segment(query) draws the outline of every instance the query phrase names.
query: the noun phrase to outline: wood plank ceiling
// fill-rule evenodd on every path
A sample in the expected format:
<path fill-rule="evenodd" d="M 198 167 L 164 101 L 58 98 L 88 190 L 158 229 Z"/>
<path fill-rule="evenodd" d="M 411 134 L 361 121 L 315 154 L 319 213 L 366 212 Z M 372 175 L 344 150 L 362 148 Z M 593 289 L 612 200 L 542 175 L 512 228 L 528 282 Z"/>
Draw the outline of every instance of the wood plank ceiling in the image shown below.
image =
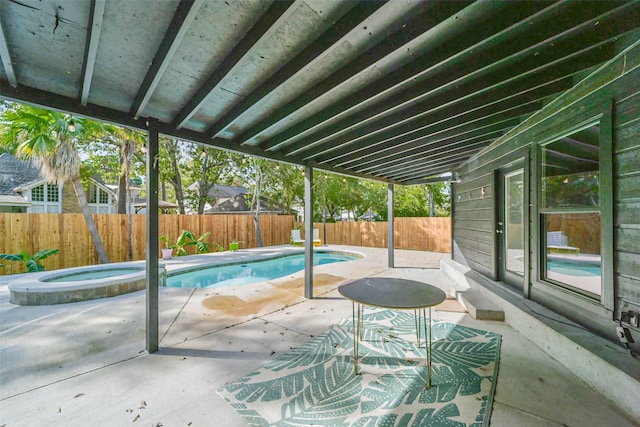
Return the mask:
<path fill-rule="evenodd" d="M 236 0 L 0 0 L 0 97 L 30 103 L 144 129 L 153 121 L 161 133 L 226 149 L 342 173 L 402 184 L 420 183 L 453 170 L 615 54 L 616 39 L 640 26 L 640 1 L 434 1 Z"/>

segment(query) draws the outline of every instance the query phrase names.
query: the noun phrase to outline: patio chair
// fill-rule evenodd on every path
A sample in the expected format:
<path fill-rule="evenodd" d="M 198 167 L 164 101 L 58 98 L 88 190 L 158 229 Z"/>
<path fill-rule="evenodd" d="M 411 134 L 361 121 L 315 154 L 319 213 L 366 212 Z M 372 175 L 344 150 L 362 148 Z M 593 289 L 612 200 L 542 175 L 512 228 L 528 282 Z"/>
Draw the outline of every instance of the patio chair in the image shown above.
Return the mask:
<path fill-rule="evenodd" d="M 313 244 L 314 246 L 318 246 L 322 244 L 321 240 L 319 238 L 319 230 L 317 229 L 313 229 Z"/>
<path fill-rule="evenodd" d="M 299 229 L 295 229 L 291 231 L 291 244 L 295 246 L 296 245 L 300 244 L 304 245 L 305 240 L 301 238 Z"/>
<path fill-rule="evenodd" d="M 568 245 L 568 237 L 561 231 L 551 231 L 547 233 L 547 250 L 549 253 L 580 254 L 580 248 Z"/>

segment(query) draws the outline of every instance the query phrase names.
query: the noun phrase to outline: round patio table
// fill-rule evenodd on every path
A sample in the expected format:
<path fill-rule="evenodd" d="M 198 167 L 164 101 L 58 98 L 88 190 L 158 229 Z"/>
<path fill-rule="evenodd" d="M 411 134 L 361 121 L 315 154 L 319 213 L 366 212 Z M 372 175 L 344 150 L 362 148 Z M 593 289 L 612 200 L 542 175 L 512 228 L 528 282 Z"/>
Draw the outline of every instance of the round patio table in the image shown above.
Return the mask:
<path fill-rule="evenodd" d="M 341 295 L 352 301 L 354 338 L 354 373 L 358 375 L 358 344 L 363 336 L 363 305 L 400 310 L 414 310 L 416 322 L 416 336 L 419 349 L 420 347 L 420 326 L 424 325 L 425 346 L 427 373 L 427 388 L 431 387 L 431 348 L 432 344 L 431 323 L 431 307 L 442 303 L 446 298 L 446 294 L 438 288 L 423 282 L 399 278 L 375 277 L 365 277 L 340 285 L 338 290 Z M 428 321 L 426 315 L 427 308 L 429 312 Z"/>

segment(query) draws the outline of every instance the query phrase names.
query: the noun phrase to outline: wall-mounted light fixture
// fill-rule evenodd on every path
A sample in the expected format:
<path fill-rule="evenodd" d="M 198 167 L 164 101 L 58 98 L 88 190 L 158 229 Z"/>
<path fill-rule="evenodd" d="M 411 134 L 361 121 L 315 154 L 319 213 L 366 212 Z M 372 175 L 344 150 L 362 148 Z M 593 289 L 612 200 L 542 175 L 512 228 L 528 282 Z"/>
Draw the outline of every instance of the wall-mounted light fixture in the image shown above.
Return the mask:
<path fill-rule="evenodd" d="M 450 177 L 449 178 L 446 182 L 448 184 L 456 183 L 460 183 L 461 181 L 461 180 L 457 172 L 452 172 Z"/>

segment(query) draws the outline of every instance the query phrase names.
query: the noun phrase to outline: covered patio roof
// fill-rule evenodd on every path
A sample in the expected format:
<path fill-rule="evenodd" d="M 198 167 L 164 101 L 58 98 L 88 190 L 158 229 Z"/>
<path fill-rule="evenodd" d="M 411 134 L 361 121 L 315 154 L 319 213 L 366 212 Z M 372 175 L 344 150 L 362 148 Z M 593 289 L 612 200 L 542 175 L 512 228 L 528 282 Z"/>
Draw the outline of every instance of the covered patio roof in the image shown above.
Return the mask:
<path fill-rule="evenodd" d="M 616 38 L 640 25 L 640 3 L 636 1 L 422 1 L 346 1 L 324 0 L 270 1 L 147 0 L 8 0 L 0 2 L 0 96 L 146 130 L 153 119 L 162 134 L 262 157 L 398 184 L 420 183 L 452 171 L 580 80 L 587 72 L 614 56 Z"/>

